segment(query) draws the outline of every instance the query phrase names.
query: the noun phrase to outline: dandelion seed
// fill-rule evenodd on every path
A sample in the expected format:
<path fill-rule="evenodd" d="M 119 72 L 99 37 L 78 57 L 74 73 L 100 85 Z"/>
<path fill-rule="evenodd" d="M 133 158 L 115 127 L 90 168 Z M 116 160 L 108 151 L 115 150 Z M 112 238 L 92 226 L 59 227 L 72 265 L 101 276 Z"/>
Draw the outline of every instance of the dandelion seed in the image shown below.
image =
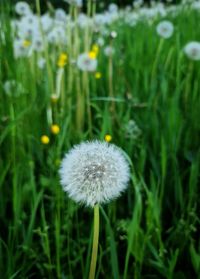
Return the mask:
<path fill-rule="evenodd" d="M 45 145 L 49 144 L 50 140 L 48 136 L 47 135 L 43 135 L 41 138 L 41 142 Z"/>
<path fill-rule="evenodd" d="M 114 145 L 106 142 L 93 141 L 91 142 L 87 142 L 77 145 L 66 154 L 61 164 L 60 173 L 61 179 L 61 183 L 64 189 L 74 201 L 86 204 L 88 206 L 93 207 L 97 204 L 108 202 L 113 199 L 118 197 L 127 187 L 129 179 L 129 167 L 121 149 Z"/>

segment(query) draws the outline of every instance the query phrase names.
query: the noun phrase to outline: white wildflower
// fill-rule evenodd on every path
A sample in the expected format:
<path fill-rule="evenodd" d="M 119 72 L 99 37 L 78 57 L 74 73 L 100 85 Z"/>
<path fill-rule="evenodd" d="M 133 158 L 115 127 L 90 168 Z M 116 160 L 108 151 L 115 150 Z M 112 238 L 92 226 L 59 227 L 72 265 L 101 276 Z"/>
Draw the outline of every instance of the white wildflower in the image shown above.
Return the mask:
<path fill-rule="evenodd" d="M 44 13 L 41 17 L 42 30 L 46 32 L 50 31 L 52 29 L 54 21 L 53 23 L 53 20 L 47 12 L 45 15 Z"/>
<path fill-rule="evenodd" d="M 110 36 L 110 37 L 114 39 L 115 38 L 116 38 L 118 34 L 117 33 L 116 31 L 111 31 Z"/>
<path fill-rule="evenodd" d="M 87 71 L 92 72 L 96 70 L 97 66 L 98 62 L 97 64 L 97 59 L 89 58 L 91 57 L 87 54 L 89 53 L 82 53 L 84 54 L 80 54 L 77 60 L 77 65 L 79 69 L 83 71 Z"/>
<path fill-rule="evenodd" d="M 97 42 L 98 45 L 102 47 L 105 43 L 104 39 L 101 37 L 99 37 L 96 42 Z"/>
<path fill-rule="evenodd" d="M 27 57 L 31 55 L 32 53 L 32 48 L 31 50 L 30 46 L 25 46 L 24 44 L 24 40 L 22 39 L 15 39 L 14 42 L 14 47 L 13 45 L 14 51 L 14 56 L 16 59 L 20 57 Z"/>
<path fill-rule="evenodd" d="M 136 9 L 140 8 L 142 6 L 144 2 L 143 0 L 134 0 L 133 3 L 133 7 Z"/>
<path fill-rule="evenodd" d="M 193 42 L 188 43 L 184 48 L 184 52 L 187 56 L 189 58 L 193 60 L 200 60 L 200 42 L 193 41 Z"/>
<path fill-rule="evenodd" d="M 71 5 L 77 6 L 78 7 L 82 7 L 83 3 L 83 1 L 81 0 L 63 0 L 66 2 Z"/>
<path fill-rule="evenodd" d="M 44 69 L 45 65 L 46 65 L 46 61 L 45 58 L 41 57 L 37 62 L 37 64 L 38 68 L 43 69 Z"/>
<path fill-rule="evenodd" d="M 163 38 L 165 38 L 166 39 L 171 37 L 173 33 L 174 29 L 174 28 L 173 24 L 169 21 L 163 21 L 161 22 L 157 25 L 156 30 L 158 34 L 159 35 Z"/>
<path fill-rule="evenodd" d="M 60 173 L 62 186 L 72 199 L 76 201 L 92 207 L 96 204 L 104 203 L 118 197 L 127 187 L 129 179 L 129 167 L 121 149 L 114 145 L 108 144 L 107 142 L 94 141 L 90 142 L 87 142 L 77 145 L 66 154 L 61 164 Z"/>
<path fill-rule="evenodd" d="M 104 48 L 104 54 L 107 56 L 111 56 L 115 53 L 115 49 L 113 47 L 109 46 L 108 46 Z"/>
<path fill-rule="evenodd" d="M 30 8 L 30 7 L 27 2 L 21 1 L 19 2 L 17 2 L 15 6 L 15 10 L 18 15 L 27 15 L 32 13 L 31 9 Z"/>
<path fill-rule="evenodd" d="M 19 83 L 15 80 L 9 80 L 5 81 L 5 82 L 3 86 L 5 92 L 7 96 L 12 97 L 19 97 L 20 95 L 25 93 L 25 91 L 21 84 Z"/>
<path fill-rule="evenodd" d="M 34 36 L 32 43 L 32 47 L 34 51 L 39 52 L 45 51 L 44 50 L 44 42 L 41 36 Z"/>
<path fill-rule="evenodd" d="M 108 10 L 110 13 L 114 13 L 118 12 L 118 6 L 114 3 L 110 3 L 112 4 L 109 4 Z"/>
<path fill-rule="evenodd" d="M 65 11 L 63 9 L 59 8 L 55 10 L 55 19 L 59 21 L 66 22 L 67 20 L 67 15 Z"/>
<path fill-rule="evenodd" d="M 67 40 L 66 31 L 62 25 L 57 25 L 59 26 L 56 26 L 48 33 L 47 38 L 48 42 L 50 43 L 59 45 L 60 44 L 66 45 L 67 44 Z"/>

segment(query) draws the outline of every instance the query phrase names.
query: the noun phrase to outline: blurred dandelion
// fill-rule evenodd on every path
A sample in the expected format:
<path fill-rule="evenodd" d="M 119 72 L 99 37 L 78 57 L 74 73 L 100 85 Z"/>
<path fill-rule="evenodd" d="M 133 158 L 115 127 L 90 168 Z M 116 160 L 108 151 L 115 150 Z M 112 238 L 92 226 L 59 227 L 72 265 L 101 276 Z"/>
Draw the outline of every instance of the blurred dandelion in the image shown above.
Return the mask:
<path fill-rule="evenodd" d="M 115 53 L 115 49 L 113 47 L 109 46 L 108 46 L 104 48 L 104 54 L 107 56 L 111 56 Z"/>
<path fill-rule="evenodd" d="M 17 2 L 15 6 L 15 10 L 18 15 L 26 15 L 31 14 L 31 10 L 30 7 L 27 2 L 22 1 L 18 1 L 20 2 Z"/>
<path fill-rule="evenodd" d="M 157 25 L 156 30 L 158 35 L 163 38 L 166 39 L 171 37 L 174 31 L 174 27 L 172 23 L 169 21 L 163 20 L 165 21 L 162 21 Z"/>
<path fill-rule="evenodd" d="M 200 44 L 199 42 L 193 41 L 194 42 L 189 42 L 184 48 L 184 52 L 188 58 L 190 58 L 192 60 L 200 60 Z"/>
<path fill-rule="evenodd" d="M 37 64 L 38 68 L 40 69 L 44 69 L 44 68 L 46 64 L 46 59 L 42 57 L 38 59 Z"/>
<path fill-rule="evenodd" d="M 9 80 L 5 81 L 5 82 L 3 86 L 5 92 L 7 96 L 18 97 L 23 94 L 25 93 L 25 89 L 23 88 L 22 84 L 18 82 L 15 80 Z"/>
<path fill-rule="evenodd" d="M 91 59 L 91 54 L 85 53 L 81 54 L 80 54 L 77 60 L 77 65 L 80 70 L 85 71 L 92 72 L 96 70 L 97 66 L 97 61 L 93 56 Z"/>
<path fill-rule="evenodd" d="M 135 141 L 140 137 L 142 133 L 141 129 L 140 129 L 135 121 L 136 120 L 130 119 L 126 125 L 125 126 L 125 137 L 134 141 Z"/>
<path fill-rule="evenodd" d="M 83 1 L 81 0 L 64 0 L 64 2 L 66 2 L 71 5 L 77 6 L 78 7 L 82 7 L 83 3 Z"/>

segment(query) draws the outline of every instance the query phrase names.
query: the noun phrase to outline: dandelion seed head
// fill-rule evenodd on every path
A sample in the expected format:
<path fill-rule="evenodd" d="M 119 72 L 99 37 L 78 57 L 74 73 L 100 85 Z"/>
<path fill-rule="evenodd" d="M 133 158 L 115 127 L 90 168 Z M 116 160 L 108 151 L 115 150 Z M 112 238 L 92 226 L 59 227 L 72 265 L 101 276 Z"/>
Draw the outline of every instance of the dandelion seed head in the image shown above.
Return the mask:
<path fill-rule="evenodd" d="M 31 14 L 31 10 L 29 4 L 24 1 L 21 1 L 17 2 L 15 6 L 15 10 L 18 15 L 26 15 Z"/>
<path fill-rule="evenodd" d="M 189 42 L 184 48 L 184 52 L 188 58 L 190 58 L 192 60 L 200 60 L 200 44 L 199 42 L 193 41 L 194 42 Z"/>
<path fill-rule="evenodd" d="M 162 21 L 157 25 L 156 30 L 159 36 L 160 36 L 165 39 L 167 39 L 171 37 L 174 31 L 174 27 L 172 23 L 169 21 L 163 20 L 165 21 Z"/>
<path fill-rule="evenodd" d="M 119 196 L 127 187 L 129 179 L 129 167 L 127 162 L 121 149 L 114 145 L 106 142 L 94 141 L 90 142 L 87 142 L 77 145 L 66 154 L 61 164 L 60 173 L 62 187 L 74 201 L 82 203 L 92 207 L 98 203 L 105 203 Z"/>
<path fill-rule="evenodd" d="M 94 72 L 96 70 L 98 62 L 97 63 L 97 59 L 93 58 L 92 59 L 88 53 L 82 53 L 84 54 L 80 54 L 77 60 L 77 65 L 79 69 L 83 71 Z"/>

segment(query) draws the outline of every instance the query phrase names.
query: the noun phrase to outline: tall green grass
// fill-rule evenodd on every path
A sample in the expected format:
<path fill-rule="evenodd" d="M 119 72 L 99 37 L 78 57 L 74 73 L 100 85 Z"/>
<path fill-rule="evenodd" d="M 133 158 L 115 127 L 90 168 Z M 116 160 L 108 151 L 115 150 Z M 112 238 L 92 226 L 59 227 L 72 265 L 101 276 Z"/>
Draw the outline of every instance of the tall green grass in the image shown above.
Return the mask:
<path fill-rule="evenodd" d="M 92 240 L 92 211 L 76 204 L 62 192 L 58 175 L 59 163 L 66 151 L 74 144 L 84 140 L 95 139 L 103 139 L 106 133 L 112 135 L 113 142 L 124 149 L 128 154 L 132 172 L 129 190 L 118 200 L 100 208 L 100 239 L 96 278 L 121 278 L 125 279 L 160 278 L 175 279 L 200 278 L 199 205 L 199 174 L 200 96 L 200 62 L 192 62 L 185 57 L 182 50 L 187 42 L 200 39 L 200 31 L 197 27 L 200 17 L 199 11 L 186 10 L 174 18 L 167 18 L 175 24 L 175 32 L 169 40 L 160 40 L 154 28 L 161 18 L 158 18 L 150 25 L 143 21 L 133 28 L 119 21 L 110 27 L 110 31 L 115 30 L 118 35 L 116 39 L 107 38 L 106 44 L 115 47 L 115 55 L 111 58 L 106 58 L 100 48 L 98 70 L 103 74 L 101 79 L 95 79 L 94 74 L 83 73 L 69 64 L 65 66 L 64 71 L 58 86 L 57 66 L 56 62 L 60 52 L 66 51 L 70 59 L 75 57 L 80 51 L 88 50 L 98 34 L 91 34 L 91 30 L 83 32 L 77 29 L 72 33 L 68 29 L 68 34 L 76 47 L 69 44 L 68 49 L 46 49 L 47 67 L 43 70 L 37 69 L 36 56 L 15 60 L 13 56 L 10 18 L 5 12 L 1 14 L 2 29 L 5 35 L 0 44 L 0 149 L 0 279 L 27 278 L 88 278 Z M 9 78 L 18 81 L 24 89 L 23 95 L 16 87 L 11 96 L 6 95 L 3 85 Z M 139 137 L 127 136 L 127 126 L 130 120 L 134 120 L 141 131 Z M 62 131 L 57 135 L 51 134 L 50 127 L 52 123 L 58 124 Z M 60 97 L 57 103 L 51 103 L 51 97 L 59 85 Z M 50 138 L 50 143 L 46 145 L 41 144 L 40 137 L 46 133 Z"/>

